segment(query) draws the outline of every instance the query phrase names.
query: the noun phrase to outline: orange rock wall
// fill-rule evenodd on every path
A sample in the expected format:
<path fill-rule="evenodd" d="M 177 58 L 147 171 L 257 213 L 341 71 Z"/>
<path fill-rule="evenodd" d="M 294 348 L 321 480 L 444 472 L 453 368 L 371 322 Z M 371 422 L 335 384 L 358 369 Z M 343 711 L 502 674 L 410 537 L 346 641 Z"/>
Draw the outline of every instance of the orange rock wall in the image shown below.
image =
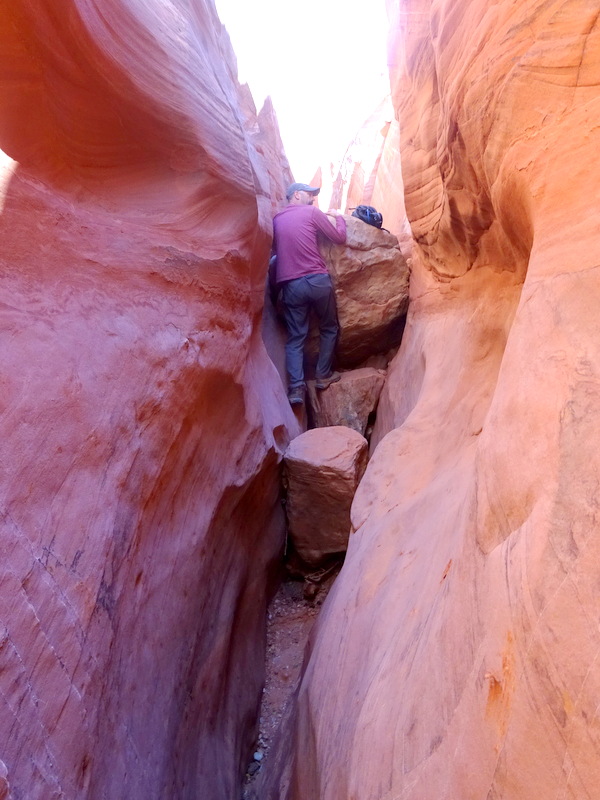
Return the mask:
<path fill-rule="evenodd" d="M 381 101 L 373 113 L 366 121 L 350 143 L 339 165 L 331 165 L 332 169 L 324 172 L 324 180 L 319 174 L 317 185 L 322 185 L 322 196 L 331 197 L 328 207 L 339 209 L 349 215 L 358 204 L 374 205 L 383 215 L 385 227 L 399 238 L 405 259 L 411 255 L 412 239 L 404 205 L 404 196 L 400 164 L 399 127 L 389 95 Z"/>
<path fill-rule="evenodd" d="M 243 89 L 237 85 L 234 56 L 211 1 L 107 0 L 15 0 L 4 12 L 0 33 L 0 146 L 5 154 L 0 175 L 2 448 L 0 553 L 0 794 L 30 800 L 57 798 L 213 798 L 236 797 L 253 736 L 263 671 L 264 615 L 270 570 L 284 543 L 278 498 L 278 461 L 295 423 L 275 368 L 266 356 L 259 330 L 270 235 L 271 199 L 282 193 L 288 177 L 269 109 L 254 119 Z"/>
<path fill-rule="evenodd" d="M 394 101 L 399 113 L 406 206 L 415 241 L 410 310 L 404 338 L 381 400 L 375 439 L 379 442 L 353 504 L 353 528 L 345 564 L 318 621 L 288 741 L 295 741 L 295 750 L 262 797 L 331 800 L 471 800 L 595 797 L 600 780 L 598 570 L 600 561 L 599 512 L 600 307 L 597 157 L 600 140 L 600 29 L 597 4 L 585 0 L 513 3 L 466 0 L 389 0 L 395 39 L 392 48 Z"/>

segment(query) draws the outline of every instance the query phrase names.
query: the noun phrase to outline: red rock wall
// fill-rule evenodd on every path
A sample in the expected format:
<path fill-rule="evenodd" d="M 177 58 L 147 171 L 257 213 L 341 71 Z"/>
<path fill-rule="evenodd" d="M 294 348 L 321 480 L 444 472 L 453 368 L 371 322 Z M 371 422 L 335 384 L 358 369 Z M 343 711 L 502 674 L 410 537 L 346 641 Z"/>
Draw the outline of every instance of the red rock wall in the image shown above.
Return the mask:
<path fill-rule="evenodd" d="M 373 205 L 383 214 L 384 226 L 399 238 L 405 259 L 411 256 L 412 238 L 404 204 L 404 195 L 400 163 L 399 126 L 389 96 L 383 99 L 349 144 L 341 162 L 332 172 L 332 177 L 325 173 L 325 182 L 319 177 L 319 185 L 323 185 L 322 194 L 332 197 L 328 207 L 339 209 L 348 214 L 359 204 Z"/>
<path fill-rule="evenodd" d="M 389 4 L 395 29 L 394 100 L 399 111 L 406 206 L 416 243 L 408 326 L 382 399 L 375 438 L 380 440 L 353 504 L 353 527 L 346 562 L 317 624 L 293 728 L 295 754 L 263 797 L 375 800 L 529 800 L 540 797 L 595 798 L 600 780 L 598 578 L 598 512 L 600 373 L 598 183 L 600 40 L 597 4 L 583 0 L 537 3 L 405 0 Z"/>
<path fill-rule="evenodd" d="M 365 122 L 349 144 L 340 165 L 332 187 L 331 206 L 348 214 L 357 205 L 361 203 L 370 204 L 377 177 L 379 164 L 394 113 L 389 95 L 381 101 L 369 118 Z"/>
<path fill-rule="evenodd" d="M 251 742 L 263 671 L 264 612 L 269 571 L 282 546 L 282 521 L 278 510 L 278 462 L 290 430 L 297 430 L 278 377 L 261 344 L 259 328 L 270 236 L 271 197 L 287 183 L 285 158 L 277 166 L 275 133 L 257 117 L 251 126 L 229 43 L 210 0 L 162 2 L 15 0 L 4 12 L 0 33 L 0 146 L 4 151 L 0 223 L 2 279 L 0 375 L 2 380 L 0 648 L 0 752 L 14 798 L 234 798 Z M 0 795 L 6 788 L 0 762 Z"/>

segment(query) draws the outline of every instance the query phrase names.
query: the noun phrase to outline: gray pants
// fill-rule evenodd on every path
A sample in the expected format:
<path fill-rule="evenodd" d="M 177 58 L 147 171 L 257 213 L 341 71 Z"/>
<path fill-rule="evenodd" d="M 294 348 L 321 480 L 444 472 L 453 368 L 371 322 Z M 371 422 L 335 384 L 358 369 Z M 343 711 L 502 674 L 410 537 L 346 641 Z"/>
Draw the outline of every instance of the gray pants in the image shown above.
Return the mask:
<path fill-rule="evenodd" d="M 297 278 L 282 284 L 281 296 L 288 335 L 286 346 L 286 362 L 289 384 L 289 389 L 304 385 L 304 371 L 303 367 L 304 347 L 309 330 L 310 311 L 314 310 L 319 321 L 320 339 L 319 356 L 316 371 L 316 378 L 328 377 L 332 371 L 334 352 L 339 328 L 338 324 L 335 297 L 330 276 L 325 273 Z"/>

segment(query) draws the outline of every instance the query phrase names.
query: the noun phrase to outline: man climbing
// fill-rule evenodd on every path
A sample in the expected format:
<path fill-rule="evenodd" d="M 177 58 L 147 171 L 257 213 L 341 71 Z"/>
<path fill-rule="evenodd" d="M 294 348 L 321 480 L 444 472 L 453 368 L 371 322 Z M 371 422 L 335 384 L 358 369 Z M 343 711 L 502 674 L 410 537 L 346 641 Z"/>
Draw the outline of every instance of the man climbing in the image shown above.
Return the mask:
<path fill-rule="evenodd" d="M 270 281 L 280 290 L 285 322 L 288 334 L 286 346 L 286 364 L 288 375 L 288 398 L 292 405 L 303 404 L 306 389 L 303 362 L 311 309 L 315 311 L 318 319 L 320 334 L 319 356 L 316 368 L 316 388 L 321 390 L 340 379 L 340 374 L 333 371 L 333 360 L 338 331 L 337 312 L 332 282 L 318 247 L 318 233 L 320 232 L 337 245 L 346 242 L 346 223 L 343 216 L 336 214 L 335 224 L 312 203 L 321 189 L 300 183 L 293 183 L 286 192 L 288 206 L 273 218 L 274 234 L 273 251 L 276 256 L 274 272 Z"/>

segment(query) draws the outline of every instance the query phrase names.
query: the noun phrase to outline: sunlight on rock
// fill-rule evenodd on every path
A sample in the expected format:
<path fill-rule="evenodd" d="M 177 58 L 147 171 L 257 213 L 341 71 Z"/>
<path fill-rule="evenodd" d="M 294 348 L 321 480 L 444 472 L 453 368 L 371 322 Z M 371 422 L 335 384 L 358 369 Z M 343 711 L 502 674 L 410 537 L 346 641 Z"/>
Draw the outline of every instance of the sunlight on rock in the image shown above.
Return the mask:
<path fill-rule="evenodd" d="M 7 154 L 0 150 L 0 214 L 4 208 L 4 207 L 9 186 L 13 175 L 18 166 L 17 162 L 10 158 Z"/>

